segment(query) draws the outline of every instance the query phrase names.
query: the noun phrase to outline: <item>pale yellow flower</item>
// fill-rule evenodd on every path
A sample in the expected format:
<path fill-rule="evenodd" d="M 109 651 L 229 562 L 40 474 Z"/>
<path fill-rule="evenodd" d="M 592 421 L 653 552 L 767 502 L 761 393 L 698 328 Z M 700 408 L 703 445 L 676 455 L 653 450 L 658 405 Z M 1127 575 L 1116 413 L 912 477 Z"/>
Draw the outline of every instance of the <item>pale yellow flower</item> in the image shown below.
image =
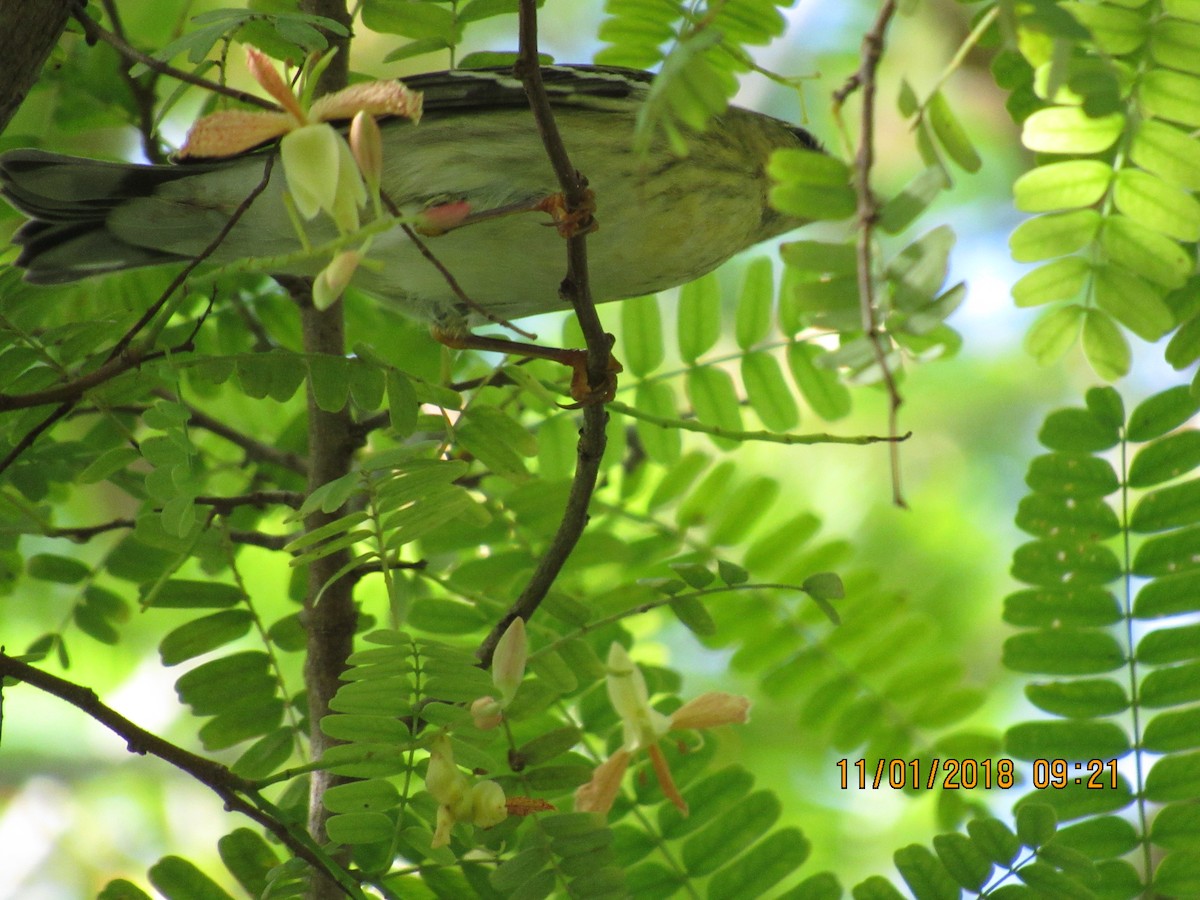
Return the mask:
<path fill-rule="evenodd" d="M 575 810 L 606 814 L 613 805 L 625 773 L 636 751 L 646 750 L 664 796 L 686 815 L 687 805 L 675 785 L 667 762 L 657 742 L 670 731 L 704 729 L 729 724 L 745 724 L 751 704 L 747 698 L 722 692 L 708 692 L 690 701 L 668 716 L 651 707 L 644 677 L 623 648 L 614 641 L 608 655 L 606 685 L 611 703 L 621 717 L 624 736 L 623 746 L 595 769 L 591 780 L 576 791 Z"/>

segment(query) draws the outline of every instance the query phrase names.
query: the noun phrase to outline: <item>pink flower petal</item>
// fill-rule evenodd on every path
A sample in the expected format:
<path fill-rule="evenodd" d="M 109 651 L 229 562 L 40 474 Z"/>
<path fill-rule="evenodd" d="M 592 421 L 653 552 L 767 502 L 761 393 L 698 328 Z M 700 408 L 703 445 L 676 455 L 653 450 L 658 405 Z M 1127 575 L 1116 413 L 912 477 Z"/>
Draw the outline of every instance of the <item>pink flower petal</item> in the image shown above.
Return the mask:
<path fill-rule="evenodd" d="M 748 720 L 748 712 L 751 704 L 748 698 L 723 692 L 707 692 L 686 703 L 670 716 L 670 729 L 703 729 L 729 724 L 745 724 Z"/>
<path fill-rule="evenodd" d="M 611 809 L 630 761 L 630 753 L 619 748 L 611 757 L 595 769 L 591 781 L 577 789 L 575 796 L 575 810 L 579 812 L 591 812 L 607 814 Z"/>
<path fill-rule="evenodd" d="M 403 116 L 418 122 L 422 114 L 423 97 L 421 93 L 411 91 L 398 81 L 374 81 L 356 84 L 317 99 L 311 106 L 310 116 L 313 120 L 326 121 L 350 119 L 358 112 L 364 111 L 376 116 Z"/>
<path fill-rule="evenodd" d="M 665 797 L 673 803 L 685 817 L 689 814 L 688 805 L 681 795 L 673 780 L 667 761 L 660 748 L 657 744 L 652 744 L 647 748 L 657 780 Z"/>
<path fill-rule="evenodd" d="M 262 88 L 294 117 L 296 124 L 305 124 L 306 117 L 290 87 L 285 82 L 267 56 L 252 46 L 247 48 L 247 64 L 249 71 Z"/>
<path fill-rule="evenodd" d="M 291 117 L 285 113 L 257 112 L 230 110 L 216 112 L 201 118 L 194 123 L 177 157 L 228 157 L 236 155 L 287 133 L 292 127 Z"/>

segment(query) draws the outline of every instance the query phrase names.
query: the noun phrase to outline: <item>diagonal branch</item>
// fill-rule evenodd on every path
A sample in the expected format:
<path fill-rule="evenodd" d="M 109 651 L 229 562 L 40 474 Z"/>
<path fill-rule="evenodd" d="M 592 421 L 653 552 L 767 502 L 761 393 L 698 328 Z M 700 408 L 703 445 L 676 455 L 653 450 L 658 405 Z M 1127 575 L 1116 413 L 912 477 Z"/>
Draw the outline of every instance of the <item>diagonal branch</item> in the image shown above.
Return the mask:
<path fill-rule="evenodd" d="M 584 422 L 577 450 L 577 467 L 564 513 L 558 529 L 525 589 L 480 645 L 477 655 L 483 668 L 489 668 L 498 641 L 515 618 L 530 619 L 565 565 L 588 521 L 588 507 L 595 487 L 606 442 L 605 429 L 608 417 L 602 404 L 583 407 Z M 538 64 L 536 0 L 521 0 L 519 9 L 520 49 L 514 71 L 522 79 L 542 141 L 563 193 L 567 217 L 587 210 L 591 201 L 585 178 L 571 163 L 555 121 Z M 559 292 L 571 302 L 584 335 L 587 351 L 588 380 L 592 384 L 601 384 L 608 371 L 611 343 L 601 324 L 589 289 L 586 227 L 582 227 L 567 239 L 567 273 Z"/>
<path fill-rule="evenodd" d="M 898 411 L 903 401 L 894 376 L 888 364 L 884 338 L 877 316 L 874 281 L 872 268 L 874 231 L 880 214 L 880 204 L 871 189 L 870 180 L 874 162 L 876 79 L 877 70 L 884 49 L 886 33 L 897 8 L 895 0 L 884 0 L 871 29 L 865 34 L 862 42 L 860 67 L 833 96 L 835 105 L 840 108 L 851 94 L 858 90 L 862 91 L 859 141 L 855 161 L 855 185 L 857 197 L 857 260 L 856 269 L 863 329 L 869 341 L 889 399 L 888 433 L 894 439 L 889 448 L 892 474 L 893 502 L 900 507 L 906 507 L 900 484 L 899 450 L 896 441 L 898 434 Z"/>
<path fill-rule="evenodd" d="M 257 784 L 237 775 L 221 764 L 195 754 L 141 728 L 102 702 L 93 690 L 58 677 L 6 654 L 0 648 L 0 678 L 10 678 L 26 683 L 75 707 L 122 738 L 130 752 L 142 755 L 148 754 L 163 760 L 208 787 L 222 799 L 228 809 L 244 814 L 271 832 L 297 856 L 336 880 L 348 896 L 363 897 L 362 893 L 347 874 L 336 866 L 305 836 L 297 835 L 285 823 L 246 800 L 243 795 L 257 796 Z"/>

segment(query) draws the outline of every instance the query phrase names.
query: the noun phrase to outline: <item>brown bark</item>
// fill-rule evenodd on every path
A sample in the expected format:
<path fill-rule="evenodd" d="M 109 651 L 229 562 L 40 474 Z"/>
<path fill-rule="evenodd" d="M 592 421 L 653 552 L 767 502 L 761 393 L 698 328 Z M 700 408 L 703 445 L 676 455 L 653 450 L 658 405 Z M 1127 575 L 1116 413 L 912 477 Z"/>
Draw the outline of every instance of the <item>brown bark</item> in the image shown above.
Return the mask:
<path fill-rule="evenodd" d="M 0 134 L 4 131 L 38 77 L 46 60 L 55 46 L 65 27 L 74 4 L 71 0 L 0 0 L 0 60 L 5 61 L 0 68 Z"/>

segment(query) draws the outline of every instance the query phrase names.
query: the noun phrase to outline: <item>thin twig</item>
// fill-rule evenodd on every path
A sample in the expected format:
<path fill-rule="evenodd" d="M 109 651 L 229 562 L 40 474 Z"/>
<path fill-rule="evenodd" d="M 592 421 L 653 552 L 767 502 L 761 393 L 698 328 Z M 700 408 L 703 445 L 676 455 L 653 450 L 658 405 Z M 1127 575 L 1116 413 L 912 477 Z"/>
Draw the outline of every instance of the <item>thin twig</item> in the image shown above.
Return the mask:
<path fill-rule="evenodd" d="M 241 204 L 237 207 L 212 241 L 179 272 L 155 302 L 131 328 L 117 342 L 106 357 L 105 364 L 123 356 L 130 343 L 154 318 L 195 269 L 200 265 L 217 249 L 254 201 L 266 188 L 275 159 L 273 154 L 266 157 L 263 177 Z M 0 474 L 7 470 L 39 437 L 55 423 L 70 413 L 80 398 L 76 397 L 64 402 L 22 438 L 0 461 Z"/>
<path fill-rule="evenodd" d="M 896 11 L 896 0 L 885 0 L 871 29 L 865 34 L 862 42 L 860 67 L 832 97 L 839 108 L 855 90 L 862 90 L 859 144 L 855 160 L 855 185 L 857 197 L 857 279 L 863 328 L 871 347 L 889 398 L 888 432 L 894 439 L 898 433 L 898 411 L 903 401 L 887 359 L 886 339 L 877 320 L 872 262 L 874 234 L 880 211 L 879 204 L 871 189 L 871 172 L 874 162 L 876 75 L 884 47 L 887 28 Z M 906 507 L 901 488 L 898 444 L 894 440 L 890 447 L 893 493 L 893 501 L 897 506 Z"/>
<path fill-rule="evenodd" d="M 272 445 L 257 440 L 232 427 L 227 423 L 208 414 L 198 408 L 182 403 L 190 414 L 189 426 L 203 429 L 219 436 L 241 448 L 248 458 L 276 465 L 302 475 L 306 474 L 308 467 L 306 459 L 300 455 L 292 452 L 281 450 Z M 178 398 L 165 391 L 155 391 L 156 394 L 176 403 L 182 402 Z"/>
<path fill-rule="evenodd" d="M 296 855 L 339 882 L 350 896 L 363 897 L 361 892 L 347 873 L 334 865 L 307 837 L 298 835 L 282 821 L 258 808 L 241 795 L 257 796 L 257 785 L 235 774 L 223 765 L 192 753 L 138 726 L 102 702 L 93 690 L 58 677 L 6 654 L 0 648 L 0 677 L 9 677 L 28 684 L 75 707 L 122 738 L 130 752 L 155 756 L 177 768 L 214 791 L 230 810 L 241 812 L 271 832 Z"/>
<path fill-rule="evenodd" d="M 577 465 L 566 507 L 556 532 L 524 590 L 483 641 L 477 653 L 481 666 L 488 669 L 498 641 L 515 618 L 530 620 L 558 576 L 586 526 L 590 501 L 596 484 L 606 441 L 605 430 L 608 416 L 603 405 L 595 404 L 583 408 L 584 421 L 577 450 Z M 577 215 L 589 208 L 591 201 L 584 177 L 574 168 L 564 146 L 541 78 L 538 60 L 536 0 L 521 0 L 519 8 L 520 48 L 514 74 L 522 79 L 544 146 L 563 193 L 567 216 Z M 586 341 L 589 383 L 600 384 L 608 375 L 611 345 L 596 312 L 589 285 L 586 234 L 588 223 L 583 222 L 575 234 L 567 238 L 567 272 L 560 293 L 572 304 Z"/>
<path fill-rule="evenodd" d="M 617 401 L 610 401 L 608 405 L 610 410 L 665 428 L 692 431 L 741 442 L 752 441 L 776 443 L 790 445 L 831 444 L 865 445 L 874 443 L 906 441 L 911 436 L 911 432 L 900 435 L 839 435 L 828 433 L 781 433 L 762 430 L 751 431 L 741 430 L 731 430 L 709 425 L 690 419 L 679 419 L 654 415 Z"/>
<path fill-rule="evenodd" d="M 167 161 L 162 145 L 155 139 L 155 111 L 156 97 L 155 86 L 159 72 L 153 72 L 148 80 L 133 77 L 131 73 L 133 65 L 132 60 L 126 60 L 126 64 L 121 67 L 120 74 L 127 86 L 134 100 L 138 116 L 138 130 L 141 137 L 143 155 L 153 163 L 161 164 Z M 114 0 L 102 0 L 102 5 L 112 25 L 112 33 L 123 41 L 127 41 L 123 25 Z"/>
<path fill-rule="evenodd" d="M 99 40 L 110 45 L 127 60 L 142 64 L 152 71 L 259 108 L 272 111 L 279 111 L 279 107 L 263 98 L 227 86 L 177 68 L 137 49 L 117 35 L 106 29 L 88 15 L 81 5 L 74 12 L 74 16 L 83 28 L 86 38 L 92 42 Z"/>

